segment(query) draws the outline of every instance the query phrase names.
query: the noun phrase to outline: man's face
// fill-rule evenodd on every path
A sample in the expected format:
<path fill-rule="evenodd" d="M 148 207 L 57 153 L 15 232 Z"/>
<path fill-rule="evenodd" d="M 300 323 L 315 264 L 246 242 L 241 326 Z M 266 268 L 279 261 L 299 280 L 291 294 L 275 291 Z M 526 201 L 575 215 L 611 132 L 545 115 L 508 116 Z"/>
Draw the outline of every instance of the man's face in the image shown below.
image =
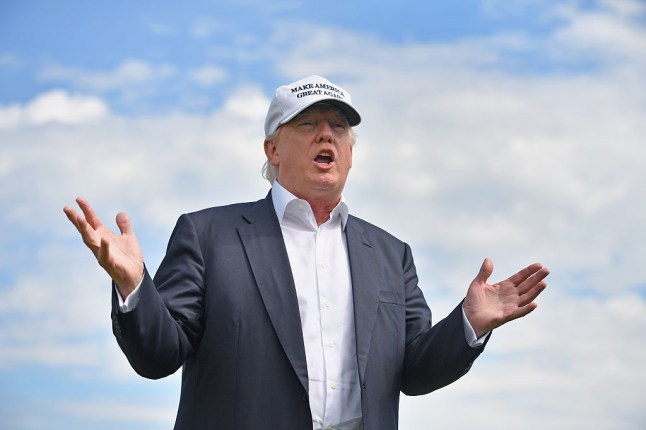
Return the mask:
<path fill-rule="evenodd" d="M 350 126 L 344 116 L 327 105 L 315 105 L 281 126 L 275 139 L 265 141 L 265 151 L 269 161 L 277 169 L 277 181 L 291 193 L 312 203 L 321 202 L 336 204 L 340 199 L 352 162 L 352 138 Z"/>

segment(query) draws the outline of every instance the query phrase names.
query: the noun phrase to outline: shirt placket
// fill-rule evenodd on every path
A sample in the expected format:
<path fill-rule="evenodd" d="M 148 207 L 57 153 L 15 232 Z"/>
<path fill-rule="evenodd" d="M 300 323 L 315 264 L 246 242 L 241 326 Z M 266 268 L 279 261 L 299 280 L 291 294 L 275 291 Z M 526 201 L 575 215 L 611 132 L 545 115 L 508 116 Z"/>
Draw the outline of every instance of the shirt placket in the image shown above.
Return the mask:
<path fill-rule="evenodd" d="M 316 256 L 317 278 L 321 323 L 321 338 L 324 355 L 324 361 L 326 380 L 326 403 L 324 423 L 329 423 L 329 417 L 337 415 L 338 399 L 340 394 L 339 377 L 333 370 L 339 367 L 338 347 L 339 343 L 338 335 L 339 331 L 335 324 L 337 310 L 334 304 L 333 277 L 330 255 L 330 230 L 334 225 L 332 220 L 318 227 L 316 239 Z"/>

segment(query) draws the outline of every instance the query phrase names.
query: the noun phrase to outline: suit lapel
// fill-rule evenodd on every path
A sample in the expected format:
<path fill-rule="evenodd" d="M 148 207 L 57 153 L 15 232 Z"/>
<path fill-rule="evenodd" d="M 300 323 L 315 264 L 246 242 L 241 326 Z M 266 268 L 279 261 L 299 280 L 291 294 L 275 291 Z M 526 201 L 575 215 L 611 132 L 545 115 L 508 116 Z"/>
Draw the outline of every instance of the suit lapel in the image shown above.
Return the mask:
<path fill-rule="evenodd" d="M 308 390 L 307 366 L 296 290 L 283 238 L 270 195 L 265 199 L 260 201 L 244 216 L 249 224 L 238 228 L 238 232 L 244 247 L 266 309 L 281 344 L 290 362 L 306 391 Z M 360 379 L 364 380 L 372 335 L 378 308 L 380 283 L 379 278 L 378 265 L 373 247 L 358 223 L 350 215 L 346 228 L 346 234 L 352 281 L 355 321 L 357 355 Z"/>
<path fill-rule="evenodd" d="M 349 217 L 346 229 L 346 235 L 351 272 L 354 306 L 357 353 L 360 381 L 364 381 L 365 371 L 369 353 L 372 333 L 377 313 L 379 297 L 379 286 L 378 265 L 372 245 L 359 225 L 353 217 Z"/>
<path fill-rule="evenodd" d="M 273 206 L 270 193 L 267 198 L 258 202 L 244 217 L 250 223 L 237 229 L 244 247 L 266 309 L 281 344 L 292 366 L 306 391 L 308 390 L 308 380 L 306 359 L 297 297 L 288 257 L 281 231 Z"/>

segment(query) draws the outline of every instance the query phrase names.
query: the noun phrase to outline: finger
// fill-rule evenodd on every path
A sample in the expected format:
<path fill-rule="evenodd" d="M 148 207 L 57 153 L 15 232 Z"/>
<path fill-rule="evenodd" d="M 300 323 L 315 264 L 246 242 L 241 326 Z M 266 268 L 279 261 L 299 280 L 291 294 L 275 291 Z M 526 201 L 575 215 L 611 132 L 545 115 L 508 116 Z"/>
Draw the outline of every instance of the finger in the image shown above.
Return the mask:
<path fill-rule="evenodd" d="M 84 216 L 78 213 L 70 206 L 64 207 L 64 212 L 70 221 L 75 227 L 81 236 L 84 243 L 96 256 L 97 254 L 97 246 L 95 232 L 93 228 L 88 224 Z"/>
<path fill-rule="evenodd" d="M 96 257 L 99 263 L 103 268 L 107 270 L 105 262 L 106 263 L 109 257 L 110 251 L 110 245 L 108 240 L 102 237 L 100 245 L 97 252 Z"/>
<path fill-rule="evenodd" d="M 116 222 L 119 229 L 122 235 L 132 235 L 133 233 L 132 225 L 128 216 L 125 212 L 119 212 L 116 217 Z"/>
<path fill-rule="evenodd" d="M 513 283 L 516 287 L 522 283 L 526 280 L 531 276 L 541 270 L 543 266 L 539 263 L 535 263 L 526 267 L 518 272 L 507 279 L 507 281 Z"/>
<path fill-rule="evenodd" d="M 518 294 L 523 295 L 525 294 L 541 282 L 548 276 L 550 272 L 548 268 L 543 267 L 538 271 L 533 274 L 518 286 Z"/>
<path fill-rule="evenodd" d="M 79 216 L 77 212 L 73 208 L 69 206 L 64 206 L 63 210 L 65 214 L 68 219 L 75 227 L 80 232 L 79 226 L 77 220 L 78 216 Z"/>
<path fill-rule="evenodd" d="M 507 322 L 520 318 L 524 317 L 536 309 L 538 305 L 534 302 L 532 302 L 524 306 L 520 307 L 513 313 L 511 317 Z"/>
<path fill-rule="evenodd" d="M 95 229 L 99 228 L 103 225 L 100 219 L 92 208 L 87 200 L 80 197 L 76 199 L 76 201 L 83 212 L 85 218 L 90 225 Z"/>
<path fill-rule="evenodd" d="M 479 272 L 473 282 L 482 283 L 486 283 L 488 279 L 491 275 L 493 271 L 493 263 L 489 258 L 485 258 L 479 271 Z"/>
<path fill-rule="evenodd" d="M 533 287 L 523 294 L 519 296 L 519 306 L 525 306 L 529 304 L 535 300 L 545 289 L 547 287 L 547 283 L 543 280 L 533 286 Z"/>
<path fill-rule="evenodd" d="M 100 244 L 98 241 L 96 233 L 94 229 L 86 220 L 82 215 L 77 215 L 77 227 L 82 238 L 87 247 L 96 255 Z"/>

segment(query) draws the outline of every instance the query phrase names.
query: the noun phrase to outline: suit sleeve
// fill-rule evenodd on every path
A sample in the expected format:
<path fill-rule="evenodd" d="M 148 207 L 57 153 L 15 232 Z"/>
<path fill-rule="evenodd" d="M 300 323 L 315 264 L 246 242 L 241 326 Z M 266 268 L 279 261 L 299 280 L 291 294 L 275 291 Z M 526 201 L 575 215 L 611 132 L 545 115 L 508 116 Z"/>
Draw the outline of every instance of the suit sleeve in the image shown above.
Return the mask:
<path fill-rule="evenodd" d="M 404 277 L 406 292 L 406 344 L 402 388 L 403 393 L 409 395 L 416 395 L 425 394 L 445 386 L 455 381 L 468 372 L 474 361 L 484 349 L 484 344 L 476 348 L 469 346 L 465 337 L 461 303 L 444 319 L 433 326 L 431 322 L 431 314 L 421 290 L 418 286 L 418 280 L 410 248 L 406 244 L 403 263 Z"/>
<path fill-rule="evenodd" d="M 136 372 L 147 378 L 156 379 L 170 375 L 180 368 L 184 362 L 194 354 L 199 344 L 202 331 L 205 281 L 203 257 L 195 227 L 188 215 L 183 215 L 178 221 L 169 241 L 167 252 L 153 280 L 146 269 L 142 283 L 139 302 L 133 310 L 122 314 L 118 308 L 118 300 L 114 291 L 112 309 L 113 331 L 120 347 Z"/>

